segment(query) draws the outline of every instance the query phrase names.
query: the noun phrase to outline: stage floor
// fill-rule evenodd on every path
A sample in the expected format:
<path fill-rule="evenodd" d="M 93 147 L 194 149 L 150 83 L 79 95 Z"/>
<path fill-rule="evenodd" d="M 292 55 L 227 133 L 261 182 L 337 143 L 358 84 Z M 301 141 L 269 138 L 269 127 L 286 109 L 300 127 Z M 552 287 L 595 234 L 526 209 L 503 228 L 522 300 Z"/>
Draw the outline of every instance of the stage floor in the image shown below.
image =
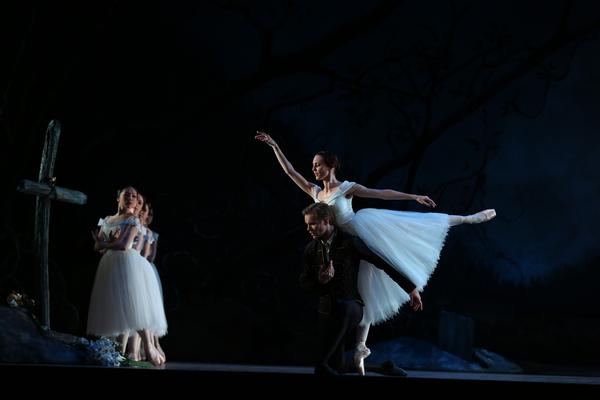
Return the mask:
<path fill-rule="evenodd" d="M 421 393 L 443 389 L 471 391 L 478 394 L 483 389 L 488 395 L 490 389 L 501 389 L 530 388 L 558 391 L 585 388 L 600 392 L 600 376 L 548 375 L 407 370 L 408 376 L 404 377 L 388 376 L 368 371 L 366 377 L 353 374 L 331 377 L 313 376 L 313 368 L 302 366 L 281 366 L 170 362 L 161 368 L 149 367 L 109 367 L 82 365 L 20 364 L 0 363 L 0 374 L 5 382 L 33 376 L 41 376 L 46 380 L 66 385 L 76 381 L 78 385 L 89 386 L 101 391 L 107 390 L 113 384 L 132 384 L 145 390 L 154 387 L 169 387 L 176 390 L 217 388 L 221 391 L 235 393 L 240 390 L 261 391 L 268 386 L 275 386 L 296 392 L 309 392 L 314 389 L 337 387 L 350 391 L 366 389 L 370 391 L 386 388 L 397 389 L 415 389 Z M 49 389 L 61 391 L 62 386 L 56 386 Z"/>
<path fill-rule="evenodd" d="M 554 383 L 577 384 L 600 385 L 600 367 L 597 376 L 546 375 L 519 374 L 499 373 L 465 372 L 406 370 L 409 376 L 403 377 L 395 377 L 367 371 L 367 377 L 372 377 L 398 379 L 443 380 L 472 381 L 520 382 L 543 383 Z M 221 372 L 226 373 L 255 373 L 278 374 L 298 374 L 313 375 L 313 369 L 309 367 L 291 366 L 240 365 L 232 364 L 213 364 L 169 362 L 163 368 L 169 370 Z M 347 374 L 344 376 L 353 376 L 359 379 L 365 379 L 355 374 Z"/>

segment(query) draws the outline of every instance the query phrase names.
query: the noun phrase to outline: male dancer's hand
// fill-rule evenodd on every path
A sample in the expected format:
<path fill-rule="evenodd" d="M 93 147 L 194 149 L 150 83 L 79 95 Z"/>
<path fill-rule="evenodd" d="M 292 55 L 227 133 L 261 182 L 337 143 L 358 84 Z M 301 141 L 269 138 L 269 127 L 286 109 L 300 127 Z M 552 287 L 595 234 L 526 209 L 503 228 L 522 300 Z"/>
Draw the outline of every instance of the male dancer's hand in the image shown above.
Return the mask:
<path fill-rule="evenodd" d="M 423 310 L 423 305 L 419 291 L 415 288 L 410 294 L 410 304 L 412 308 L 414 311 Z"/>
<path fill-rule="evenodd" d="M 320 266 L 318 280 L 319 278 L 319 283 L 324 284 L 328 283 L 333 277 L 335 273 L 335 271 L 333 265 L 333 260 L 330 260 L 330 261 L 328 265 L 326 269 L 324 264 Z"/>

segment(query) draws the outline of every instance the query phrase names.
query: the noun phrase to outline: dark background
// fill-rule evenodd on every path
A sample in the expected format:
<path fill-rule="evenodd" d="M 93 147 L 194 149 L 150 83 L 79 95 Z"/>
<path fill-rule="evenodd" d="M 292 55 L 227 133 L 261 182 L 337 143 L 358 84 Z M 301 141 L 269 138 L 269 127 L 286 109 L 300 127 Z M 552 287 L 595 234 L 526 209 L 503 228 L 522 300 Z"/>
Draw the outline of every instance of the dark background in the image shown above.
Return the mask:
<path fill-rule="evenodd" d="M 269 131 L 298 170 L 309 179 L 312 154 L 325 148 L 338 154 L 343 164 L 339 177 L 375 187 L 429 195 L 438 203 L 438 212 L 464 214 L 495 207 L 499 216 L 489 224 L 452 228 L 437 269 L 423 295 L 426 310 L 418 315 L 405 310 L 394 320 L 372 329 L 371 343 L 404 335 L 435 342 L 438 317 L 443 310 L 471 316 L 475 325 L 475 344 L 516 360 L 542 364 L 595 366 L 600 358 L 598 292 L 600 251 L 597 244 L 599 186 L 600 14 L 596 1 L 212 1 L 193 3 L 162 2 L 135 4 L 123 1 L 3 3 L 0 18 L 2 62 L 0 66 L 0 162 L 2 193 L 0 209 L 0 286 L 36 296 L 32 252 L 34 198 L 15 192 L 20 179 L 37 179 L 45 128 L 52 118 L 63 124 L 55 171 L 58 185 L 88 194 L 86 206 L 53 203 L 50 248 L 52 329 L 84 336 L 89 298 L 99 255 L 93 252 L 90 231 L 99 219 L 116 211 L 116 190 L 131 183 L 151 199 L 155 209 L 154 229 L 161 234 L 157 263 L 163 282 L 170 333 L 162 342 L 170 360 L 286 364 L 309 364 L 314 332 L 315 302 L 298 288 L 299 257 L 308 239 L 299 210 L 312 201 L 282 173 L 269 147 L 252 139 L 257 128 Z M 370 207 L 427 211 L 416 203 L 354 199 L 355 209 Z"/>

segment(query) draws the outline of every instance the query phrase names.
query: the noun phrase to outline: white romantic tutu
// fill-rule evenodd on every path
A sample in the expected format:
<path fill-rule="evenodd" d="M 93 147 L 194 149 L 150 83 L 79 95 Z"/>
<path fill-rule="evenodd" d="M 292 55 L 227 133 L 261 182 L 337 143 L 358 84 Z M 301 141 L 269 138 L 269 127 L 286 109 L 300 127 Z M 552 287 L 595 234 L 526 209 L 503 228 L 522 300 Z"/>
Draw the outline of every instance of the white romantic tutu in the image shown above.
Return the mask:
<path fill-rule="evenodd" d="M 350 232 L 361 238 L 370 249 L 390 264 L 416 285 L 419 292 L 423 289 L 436 267 L 449 227 L 448 216 L 444 214 L 395 211 L 382 209 L 364 209 L 357 212 L 352 220 L 346 224 L 340 226 L 340 229 Z M 376 324 L 394 316 L 402 305 L 410 299 L 409 295 L 382 270 L 363 260 L 360 265 L 358 283 L 359 292 L 365 304 L 362 324 L 370 323 Z"/>
<path fill-rule="evenodd" d="M 355 213 L 352 209 L 351 198 L 345 198 L 345 194 L 355 183 L 345 181 L 338 188 L 325 202 L 334 208 L 337 224 L 341 230 L 357 236 L 363 240 L 369 249 L 385 260 L 422 290 L 435 269 L 449 229 L 449 219 L 447 214 L 435 213 L 397 211 L 382 209 L 363 209 Z M 400 307 L 410 299 L 409 295 L 382 270 L 363 260 L 360 265 L 358 280 L 358 290 L 365 304 L 363 317 L 361 324 L 376 324 L 391 318 L 399 311 Z M 317 196 L 319 190 L 316 185 L 313 194 L 314 201 L 318 201 Z"/>
<path fill-rule="evenodd" d="M 87 333 L 99 336 L 117 336 L 127 332 L 147 329 L 157 336 L 165 336 L 167 329 L 167 325 L 161 293 L 155 272 L 149 262 L 134 249 L 121 250 L 108 250 L 100 260 L 93 287 L 89 309 Z"/>
<path fill-rule="evenodd" d="M 149 263 L 152 268 L 156 278 L 159 289 L 160 294 L 161 296 L 161 300 L 162 298 L 164 302 L 163 295 L 163 290 L 161 281 L 159 273 L 157 268 L 155 264 L 151 262 Z"/>

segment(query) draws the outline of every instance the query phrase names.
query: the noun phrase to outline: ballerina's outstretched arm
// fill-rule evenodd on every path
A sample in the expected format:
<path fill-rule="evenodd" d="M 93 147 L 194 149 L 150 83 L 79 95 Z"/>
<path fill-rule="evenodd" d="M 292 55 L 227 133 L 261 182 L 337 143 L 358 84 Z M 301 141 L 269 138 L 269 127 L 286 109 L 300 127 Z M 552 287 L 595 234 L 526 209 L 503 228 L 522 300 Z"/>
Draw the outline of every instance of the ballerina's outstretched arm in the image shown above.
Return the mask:
<path fill-rule="evenodd" d="M 408 194 L 390 189 L 372 189 L 356 183 L 346 194 L 346 196 L 353 196 L 368 198 L 375 198 L 385 200 L 413 200 L 423 205 L 430 207 L 436 207 L 435 202 L 427 196 L 423 195 Z"/>
<path fill-rule="evenodd" d="M 354 195 L 359 197 L 376 198 L 386 200 L 414 200 L 423 205 L 430 207 L 436 207 L 435 202 L 427 196 L 410 194 L 404 193 L 389 189 L 374 189 L 368 188 L 359 184 L 356 184 L 346 192 L 346 196 L 352 196 Z M 476 224 L 486 222 L 496 217 L 496 213 L 495 209 L 487 209 L 474 214 L 466 216 L 456 215 L 449 215 L 449 220 L 450 226 L 453 226 L 463 224 Z"/>
<path fill-rule="evenodd" d="M 276 156 L 276 157 L 285 173 L 289 176 L 296 185 L 306 193 L 311 196 L 314 185 L 307 181 L 301 174 L 296 171 L 292 165 L 285 156 L 280 148 L 277 143 L 273 140 L 271 136 L 261 131 L 257 131 L 256 139 L 265 143 L 269 145 L 273 150 Z"/>

